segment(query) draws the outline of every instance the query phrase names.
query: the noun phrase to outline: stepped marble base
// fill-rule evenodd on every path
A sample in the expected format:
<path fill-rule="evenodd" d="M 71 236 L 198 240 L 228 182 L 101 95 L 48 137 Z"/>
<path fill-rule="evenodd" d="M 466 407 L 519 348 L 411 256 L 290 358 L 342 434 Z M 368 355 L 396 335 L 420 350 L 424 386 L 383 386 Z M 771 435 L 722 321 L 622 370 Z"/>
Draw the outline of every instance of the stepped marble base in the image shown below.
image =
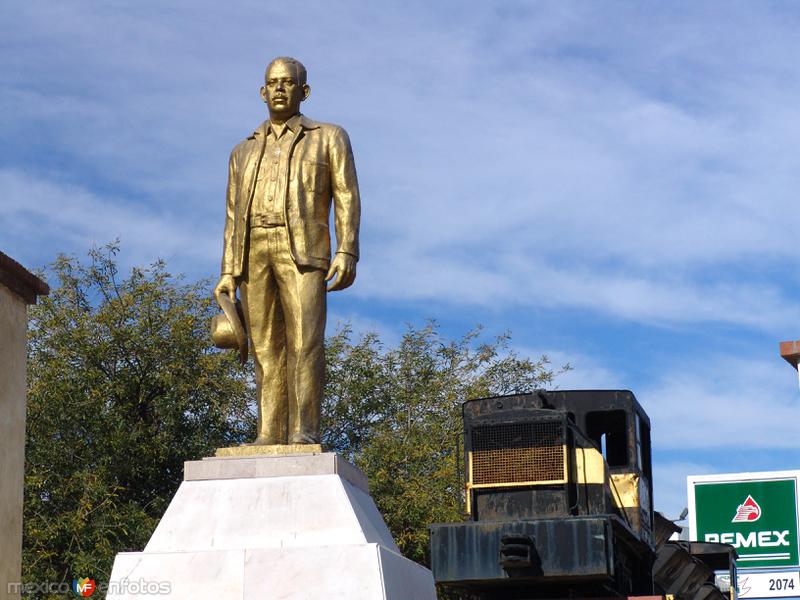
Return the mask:
<path fill-rule="evenodd" d="M 431 571 L 401 556 L 368 491 L 366 477 L 356 468 L 332 453 L 272 457 L 212 458 L 186 463 L 184 480 L 143 552 L 117 554 L 106 598 L 113 600 L 167 597 L 174 599 L 199 600 L 225 598 L 248 600 L 280 599 L 284 600 L 337 599 L 436 600 Z"/>

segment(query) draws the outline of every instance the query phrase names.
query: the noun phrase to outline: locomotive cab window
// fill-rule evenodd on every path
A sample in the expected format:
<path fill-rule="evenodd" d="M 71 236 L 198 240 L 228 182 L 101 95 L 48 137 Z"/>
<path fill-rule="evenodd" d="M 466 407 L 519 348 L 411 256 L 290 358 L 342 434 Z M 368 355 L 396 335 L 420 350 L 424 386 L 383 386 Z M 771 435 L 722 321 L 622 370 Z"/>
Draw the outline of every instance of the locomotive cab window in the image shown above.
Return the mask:
<path fill-rule="evenodd" d="M 628 450 L 627 416 L 625 411 L 618 410 L 600 411 L 586 413 L 586 419 L 587 435 L 601 451 L 610 468 L 629 465 Z"/>
<path fill-rule="evenodd" d="M 640 415 L 635 416 L 636 428 L 636 436 L 637 458 L 639 466 L 645 476 L 649 479 L 651 476 L 651 452 L 650 431 L 649 426 L 645 423 Z"/>

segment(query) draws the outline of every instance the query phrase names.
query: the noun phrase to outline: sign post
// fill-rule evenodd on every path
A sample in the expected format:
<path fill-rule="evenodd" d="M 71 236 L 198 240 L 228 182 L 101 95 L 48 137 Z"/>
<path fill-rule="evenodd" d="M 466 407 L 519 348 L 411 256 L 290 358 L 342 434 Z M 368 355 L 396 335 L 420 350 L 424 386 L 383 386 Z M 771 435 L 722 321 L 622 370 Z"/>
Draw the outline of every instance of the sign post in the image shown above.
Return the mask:
<path fill-rule="evenodd" d="M 726 543 L 735 547 L 737 553 L 739 596 L 743 598 L 800 598 L 800 547 L 798 507 L 800 471 L 784 471 L 688 477 L 688 485 L 691 538 L 701 541 Z"/>

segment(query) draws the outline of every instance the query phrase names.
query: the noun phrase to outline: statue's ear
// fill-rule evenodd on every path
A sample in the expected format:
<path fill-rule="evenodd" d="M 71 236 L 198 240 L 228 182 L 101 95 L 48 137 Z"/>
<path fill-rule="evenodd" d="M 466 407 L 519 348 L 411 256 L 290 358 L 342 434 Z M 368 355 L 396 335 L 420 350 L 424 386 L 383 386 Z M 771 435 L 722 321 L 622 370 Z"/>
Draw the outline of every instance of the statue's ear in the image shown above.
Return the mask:
<path fill-rule="evenodd" d="M 311 92 L 311 89 L 309 85 L 305 84 L 303 87 L 303 96 L 302 100 L 306 100 L 309 96 Z"/>
<path fill-rule="evenodd" d="M 268 99 L 266 87 L 262 86 L 260 89 L 260 95 L 263 101 L 266 103 Z"/>

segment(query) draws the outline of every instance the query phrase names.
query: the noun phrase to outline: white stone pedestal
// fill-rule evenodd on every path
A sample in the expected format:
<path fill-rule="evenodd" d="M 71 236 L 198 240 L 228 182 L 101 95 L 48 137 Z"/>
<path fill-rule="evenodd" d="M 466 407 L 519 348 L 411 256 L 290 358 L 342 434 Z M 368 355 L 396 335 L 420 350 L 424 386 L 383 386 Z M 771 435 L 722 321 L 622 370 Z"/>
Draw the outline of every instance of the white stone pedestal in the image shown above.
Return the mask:
<path fill-rule="evenodd" d="M 366 477 L 356 468 L 332 453 L 269 457 L 211 458 L 185 463 L 184 480 L 143 552 L 117 554 L 111 576 L 107 598 L 113 600 L 165 597 L 182 600 L 228 599 L 255 600 L 362 600 L 436 600 L 433 578 L 429 570 L 401 556 L 368 491 Z"/>

